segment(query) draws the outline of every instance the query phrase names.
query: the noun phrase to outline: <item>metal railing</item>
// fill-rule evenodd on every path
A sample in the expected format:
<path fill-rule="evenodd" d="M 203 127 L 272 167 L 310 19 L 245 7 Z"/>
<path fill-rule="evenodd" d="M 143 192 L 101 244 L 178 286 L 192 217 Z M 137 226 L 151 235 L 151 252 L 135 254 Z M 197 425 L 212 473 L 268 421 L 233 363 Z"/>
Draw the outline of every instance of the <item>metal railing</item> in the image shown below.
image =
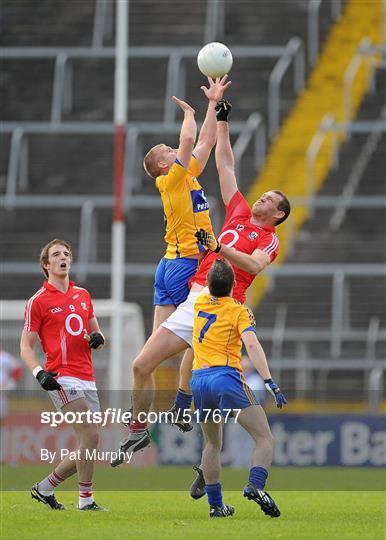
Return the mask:
<path fill-rule="evenodd" d="M 339 134 L 344 134 L 346 138 L 352 133 L 372 133 L 358 158 L 348 181 L 346 191 L 342 194 L 347 202 L 352 196 L 368 161 L 380 139 L 382 132 L 386 132 L 385 108 L 383 108 L 380 119 L 373 121 L 352 122 L 353 114 L 353 105 L 352 98 L 353 86 L 357 73 L 365 61 L 370 67 L 369 90 L 373 89 L 375 68 L 378 62 L 374 59 L 374 54 L 378 52 L 386 55 L 386 49 L 382 47 L 374 47 L 368 38 L 364 38 L 360 43 L 356 52 L 344 73 L 342 95 L 343 121 L 342 125 L 337 123 L 332 113 L 327 113 L 323 118 L 306 151 L 306 189 L 309 200 L 309 209 L 311 216 L 315 208 L 316 182 L 316 161 L 327 137 L 331 135 L 330 158 L 330 165 L 336 168 L 338 164 Z M 346 211 L 345 206 L 341 206 L 336 212 L 330 222 L 331 228 L 337 228 L 342 220 Z"/>
<path fill-rule="evenodd" d="M 113 209 L 113 195 L 62 195 L 58 198 L 55 194 L 21 195 L 13 194 L 11 201 L 7 195 L 0 196 L 0 206 L 17 208 L 53 209 L 58 208 L 79 209 L 80 213 L 79 242 L 80 250 L 85 255 L 81 260 L 82 268 L 75 270 L 83 276 L 87 276 L 89 271 L 89 262 L 94 260 L 91 256 L 96 253 L 97 237 L 94 235 L 98 209 Z M 350 208 L 368 208 L 379 209 L 386 208 L 386 196 L 355 196 L 351 197 L 339 196 L 318 196 L 314 202 L 314 208 L 345 208 L 348 204 Z M 162 209 L 161 201 L 158 195 L 125 195 L 124 209 Z M 215 230 L 220 230 L 220 209 L 217 199 L 208 197 L 211 210 L 212 222 Z M 4 272 L 21 272 L 21 267 L 31 269 L 31 266 L 26 263 L 8 263 L 3 263 L 2 268 Z M 154 264 L 148 265 L 135 265 L 129 269 L 131 275 L 135 275 L 135 267 L 142 275 L 152 275 L 155 269 Z M 99 263 L 93 262 L 93 267 L 99 275 L 107 275 L 110 271 L 109 266 Z M 308 199 L 304 197 L 298 197 L 291 200 L 292 208 L 303 207 L 307 204 Z M 342 291 L 339 284 L 335 287 L 337 292 L 336 300 L 341 306 L 345 299 L 339 296 Z M 341 268 L 338 264 L 327 267 L 329 272 L 336 272 Z M 266 272 L 272 276 L 278 276 L 270 266 Z M 348 267 L 351 272 L 358 272 L 356 265 Z M 313 266 L 310 270 L 311 274 L 319 268 Z M 291 217 L 286 223 L 291 229 Z M 283 272 L 287 273 L 291 267 L 286 267 Z M 378 273 L 382 265 L 377 266 Z M 361 266 L 357 265 L 360 273 Z M 317 275 L 323 275 L 321 271 Z"/>
<path fill-rule="evenodd" d="M 97 248 L 98 244 L 97 239 L 97 225 L 95 209 L 93 204 L 89 199 L 83 203 L 81 210 L 80 225 L 78 245 L 79 246 L 78 265 L 76 276 L 76 280 L 81 283 L 83 283 L 87 280 L 88 274 L 88 269 L 90 262 L 96 262 L 97 254 Z"/>
<path fill-rule="evenodd" d="M 29 207 L 34 208 L 80 208 L 88 199 L 92 202 L 96 208 L 112 208 L 112 201 L 113 199 L 111 195 L 91 195 L 87 194 L 67 195 L 63 194 L 59 197 L 54 194 L 39 194 L 37 195 L 16 195 L 14 203 L 14 208 L 25 208 Z M 318 195 L 315 201 L 315 208 L 328 209 L 343 207 L 348 204 L 350 208 L 366 208 L 379 209 L 386 208 L 386 196 L 378 195 L 369 196 L 365 195 L 357 195 L 352 197 L 338 196 L 324 196 Z M 133 195 L 131 199 L 133 207 L 138 208 L 156 208 L 160 207 L 160 199 L 158 195 Z M 308 206 L 308 199 L 305 197 L 292 197 L 291 202 L 292 208 Z M 6 195 L 0 195 L 0 206 L 5 206 L 6 200 Z M 130 205 L 130 197 L 126 196 L 124 205 L 127 209 Z"/>
<path fill-rule="evenodd" d="M 111 39 L 113 32 L 113 10 L 114 2 L 111 0 L 95 0 L 94 21 L 93 25 L 92 46 L 94 48 L 103 47 L 105 37 Z"/>
<path fill-rule="evenodd" d="M 0 47 L 0 56 L 5 59 L 29 59 L 35 58 L 55 59 L 55 64 L 51 110 L 51 122 L 60 122 L 65 108 L 68 113 L 72 106 L 72 76 L 71 59 L 108 58 L 113 60 L 115 51 L 113 47 L 96 48 L 78 47 L 69 48 L 51 47 Z M 235 58 L 279 58 L 278 62 L 271 73 L 268 91 L 270 133 L 276 133 L 280 122 L 280 88 L 282 80 L 293 60 L 294 66 L 294 88 L 296 92 L 304 87 L 305 68 L 304 49 L 300 38 L 292 38 L 285 47 L 281 46 L 232 46 L 232 52 Z M 168 60 L 164 108 L 164 123 L 173 122 L 176 114 L 176 108 L 170 100 L 170 95 L 179 94 L 181 98 L 185 98 L 186 76 L 184 69 L 184 59 L 189 58 L 194 58 L 199 51 L 199 47 L 187 46 L 177 48 L 169 46 L 152 47 L 140 46 L 130 47 L 127 58 L 144 59 L 151 59 L 162 58 Z"/>
<path fill-rule="evenodd" d="M 310 0 L 308 4 L 307 33 L 308 62 L 310 66 L 314 65 L 319 55 L 319 45 L 320 41 L 319 34 L 319 12 L 323 0 Z M 340 15 L 342 11 L 342 0 L 329 0 L 331 11 L 331 16 L 333 20 L 336 20 Z"/>
<path fill-rule="evenodd" d="M 204 40 L 204 44 L 209 43 L 215 41 L 219 39 L 223 36 L 224 32 L 225 24 L 225 0 L 207 0 L 206 18 L 205 23 Z"/>
<path fill-rule="evenodd" d="M 71 111 L 73 98 L 73 72 L 71 62 L 72 58 L 114 58 L 114 47 L 104 48 L 97 46 L 101 38 L 95 38 L 95 48 L 75 48 L 38 47 L 28 48 L 0 48 L 0 53 L 5 58 L 55 58 L 55 64 L 51 110 L 51 124 L 47 130 L 47 123 L 33 123 L 7 122 L 2 128 L 2 132 L 22 126 L 24 132 L 57 133 L 113 133 L 113 124 L 106 122 L 98 122 L 92 123 L 80 122 L 62 123 L 62 115 Z M 145 133 L 164 133 L 177 130 L 174 125 L 177 109 L 170 99 L 170 95 L 178 95 L 184 100 L 186 84 L 185 58 L 195 57 L 200 48 L 194 47 L 164 47 L 130 47 L 128 54 L 129 58 L 164 58 L 168 60 L 164 106 L 164 121 L 162 127 L 157 123 L 147 123 L 128 125 L 129 134 L 128 139 L 135 144 L 132 150 L 127 144 L 127 150 L 136 157 L 136 145 L 140 144 L 141 135 Z M 304 85 L 305 70 L 303 45 L 299 38 L 292 38 L 285 47 L 277 46 L 233 47 L 232 51 L 235 57 L 270 58 L 280 58 L 270 75 L 268 91 L 268 115 L 269 133 L 272 138 L 277 131 L 280 123 L 280 91 L 282 80 L 293 60 L 294 68 L 294 91 L 299 91 Z M 235 127 L 237 123 L 232 123 L 232 129 L 238 131 L 244 130 L 243 136 L 238 142 L 237 149 L 244 146 L 251 130 L 256 132 L 255 155 L 254 162 L 258 167 L 263 163 L 266 151 L 265 130 L 256 113 L 250 117 L 245 127 Z M 126 157 L 127 170 L 126 181 L 126 188 L 129 192 L 138 185 L 139 174 L 137 160 Z M 235 166 L 239 166 L 238 155 Z"/>
<path fill-rule="evenodd" d="M 301 39 L 297 37 L 293 37 L 289 41 L 282 56 L 280 58 L 273 69 L 269 78 L 268 95 L 268 130 L 269 138 L 273 139 L 279 130 L 280 122 L 280 94 L 282 81 L 292 62 L 294 65 L 294 92 L 296 93 L 303 89 L 305 84 L 305 61 L 303 44 Z"/>
<path fill-rule="evenodd" d="M 141 181 L 142 161 L 144 154 L 142 149 L 143 145 L 140 136 L 140 130 L 134 126 L 127 128 L 126 137 L 124 171 L 124 195 L 128 197 L 128 210 L 132 205 L 132 201 L 133 191 L 141 185 Z"/>
<path fill-rule="evenodd" d="M 272 345 L 271 358 L 279 358 L 283 356 L 283 346 L 285 335 L 286 328 L 287 314 L 288 309 L 286 304 L 281 304 L 276 308 L 276 313 L 274 325 L 272 335 Z"/>
<path fill-rule="evenodd" d="M 383 400 L 383 389 L 384 387 L 383 382 L 385 367 L 381 365 L 379 367 L 378 365 L 373 367 L 370 371 L 368 379 L 368 398 L 369 410 L 373 412 L 377 412 Z"/>
<path fill-rule="evenodd" d="M 176 107 L 174 102 L 169 98 L 172 96 L 178 96 L 182 99 L 185 99 L 186 89 L 186 69 L 185 62 L 183 62 L 183 57 L 180 52 L 176 51 L 169 56 L 167 71 L 167 81 L 164 102 L 164 123 L 173 123 L 176 119 Z"/>
<path fill-rule="evenodd" d="M 330 349 L 333 349 L 333 345 L 336 334 L 332 325 L 328 328 L 313 328 L 305 327 L 289 328 L 286 326 L 288 306 L 285 304 L 281 304 L 277 307 L 273 328 L 259 327 L 259 338 L 272 343 L 271 356 L 272 359 L 277 359 L 283 356 L 284 342 L 290 342 L 294 343 L 303 342 L 305 343 L 326 342 L 330 344 Z M 380 318 L 374 315 L 370 320 L 367 328 L 352 328 L 341 325 L 340 342 L 352 342 L 365 344 L 365 359 L 372 362 L 376 359 L 375 350 L 377 342 L 386 341 L 386 329 L 380 329 Z M 337 358 L 340 354 L 332 354 L 330 358 Z"/>
<path fill-rule="evenodd" d="M 110 40 L 113 32 L 113 2 L 110 0 L 96 0 L 95 5 L 93 30 L 92 41 L 92 48 L 103 47 L 105 36 Z M 225 22 L 225 4 L 224 0 L 207 0 L 205 22 L 203 40 L 204 44 L 221 39 L 224 34 Z M 307 27 L 307 38 L 308 60 L 310 66 L 314 65 L 318 57 L 320 40 L 319 34 L 320 20 L 320 10 L 323 0 L 310 0 L 308 4 Z M 342 14 L 343 0 L 329 0 L 331 17 L 334 21 Z"/>
<path fill-rule="evenodd" d="M 375 131 L 370 133 L 355 160 L 351 171 L 343 190 L 342 194 L 345 198 L 348 204 L 336 208 L 330 219 L 329 224 L 330 229 L 334 231 L 338 230 L 345 219 L 347 211 L 350 206 L 350 200 L 354 195 L 362 179 L 364 173 L 370 160 L 376 149 L 381 138 L 382 131 Z M 386 131 L 386 104 L 381 112 L 381 117 L 385 117 L 385 133 Z"/>
<path fill-rule="evenodd" d="M 307 195 L 309 207 L 311 213 L 322 204 L 323 198 L 316 202 L 316 185 L 315 181 L 316 177 L 316 160 L 327 136 L 332 135 L 332 143 L 330 147 L 330 162 L 335 169 L 339 162 L 339 157 L 338 153 L 339 145 L 338 135 L 344 131 L 347 133 L 374 133 L 374 140 L 371 141 L 371 149 L 378 141 L 381 133 L 386 133 L 386 120 L 382 120 L 355 122 L 351 122 L 347 124 L 340 124 L 336 122 L 332 113 L 328 113 L 323 118 L 307 149 L 306 155 L 307 169 Z M 337 207 L 343 207 L 350 204 L 351 194 L 348 192 L 342 194 L 342 196 L 337 198 Z M 360 204 L 358 198 L 358 202 L 353 204 Z"/>
<path fill-rule="evenodd" d="M 13 130 L 11 139 L 9 156 L 7 180 L 4 202 L 5 207 L 9 209 L 14 207 L 18 185 L 21 190 L 25 190 L 28 185 L 28 144 L 22 128 L 17 128 Z"/>
<path fill-rule="evenodd" d="M 11 138 L 5 200 L 1 195 L 0 202 L 9 208 L 20 207 L 26 204 L 34 204 L 34 197 L 30 199 L 17 194 L 17 186 L 22 190 L 28 189 L 28 134 L 45 134 L 52 133 L 66 135 L 79 134 L 88 134 L 101 135 L 114 133 L 114 127 L 112 123 L 105 122 L 97 123 L 61 123 L 57 124 L 28 122 L 21 124 L 14 122 L 4 122 L 0 127 L 0 133 L 11 134 Z M 134 188 L 139 187 L 142 172 L 141 155 L 142 136 L 149 134 L 179 134 L 180 124 L 146 123 L 127 123 L 125 174 L 125 193 L 129 198 Z M 307 153 L 308 187 L 308 193 L 306 197 L 292 198 L 292 205 L 301 205 L 310 204 L 309 196 L 311 197 L 311 209 L 333 206 L 340 207 L 346 206 L 349 202 L 353 206 L 376 207 L 382 204 L 382 198 L 376 197 L 356 197 L 352 200 L 347 197 L 321 197 L 315 198 L 315 162 L 322 143 L 321 139 L 327 135 L 325 122 L 323 128 L 317 135 L 317 140 L 312 142 Z M 240 134 L 233 147 L 235 158 L 235 167 L 238 172 L 243 153 L 254 136 L 254 165 L 260 168 L 264 161 L 266 143 L 264 135 L 265 131 L 263 122 L 258 113 L 254 113 L 247 122 L 231 122 L 231 132 Z M 352 123 L 345 127 L 356 132 L 364 132 L 374 128 L 379 132 L 386 132 L 386 121 L 380 122 Z M 330 129 L 337 134 L 341 126 L 329 122 Z M 141 196 L 133 196 L 133 204 L 134 208 L 141 200 Z M 336 162 L 337 157 L 335 147 L 332 151 L 331 161 Z M 71 196 L 67 197 L 63 195 L 60 200 L 72 201 Z M 130 207 L 131 203 L 127 198 L 126 206 Z M 75 198 L 76 206 L 79 199 Z M 43 200 L 39 195 L 38 200 Z"/>
<path fill-rule="evenodd" d="M 52 133 L 64 135 L 76 134 L 81 135 L 89 134 L 96 135 L 114 134 L 114 124 L 106 122 L 91 123 L 87 122 L 50 123 L 28 122 L 24 123 L 12 122 L 4 122 L 0 127 L 0 133 L 7 134 L 12 133 L 6 192 L 7 197 L 5 203 L 8 208 L 13 208 L 16 204 L 17 183 L 25 189 L 28 187 L 28 134 L 48 134 Z M 127 123 L 127 130 L 125 160 L 125 196 L 130 196 L 135 188 L 141 185 L 142 173 L 143 135 L 164 135 L 169 134 L 178 135 L 181 128 L 180 124 L 174 123 L 165 124 L 161 122 L 137 123 Z M 231 133 L 239 134 L 235 147 L 235 169 L 240 170 L 240 163 L 249 143 L 253 138 L 254 166 L 261 166 L 264 160 L 266 148 L 264 122 L 258 113 L 253 113 L 247 122 L 231 122 Z"/>
<path fill-rule="evenodd" d="M 79 282 L 85 282 L 90 272 L 90 263 L 96 270 L 96 275 L 106 275 L 106 271 L 110 276 L 110 271 L 104 263 L 97 263 L 98 234 L 97 229 L 97 209 L 113 209 L 113 196 L 96 196 L 92 197 L 75 195 L 71 196 L 39 195 L 37 196 L 24 196 L 19 207 L 47 209 L 64 208 L 80 209 L 80 221 L 78 239 L 78 250 L 79 254 L 77 264 L 73 268 Z M 137 196 L 126 197 L 124 204 L 125 211 L 132 208 L 147 209 L 157 209 L 162 210 L 162 203 L 159 196 Z M 127 265 L 127 270 L 130 275 L 140 275 L 149 276 L 154 274 L 155 268 L 154 264 L 140 264 Z M 219 206 L 216 198 L 209 196 L 208 200 L 211 212 L 212 223 L 214 230 L 220 230 L 220 223 Z M 17 273 L 21 270 L 19 263 L 3 263 L 1 269 L 3 273 L 8 273 L 13 268 Z M 7 197 L 0 197 L 0 204 L 4 204 Z M 30 264 L 26 263 L 26 267 L 30 268 Z"/>
<path fill-rule="evenodd" d="M 352 94 L 354 81 L 357 74 L 363 63 L 366 61 L 371 71 L 370 74 L 370 88 L 371 86 L 371 82 L 375 67 L 374 56 L 373 58 L 374 52 L 371 42 L 367 37 L 361 40 L 357 52 L 356 52 L 346 70 L 343 77 L 343 93 L 342 97 L 343 101 L 343 123 L 346 124 L 352 121 L 353 113 Z"/>
<path fill-rule="evenodd" d="M 298 46 L 298 40 L 301 44 L 300 38 L 293 38 L 288 43 L 286 47 L 248 46 L 238 46 L 232 47 L 232 53 L 235 58 L 249 57 L 254 58 L 278 58 L 282 61 L 281 65 L 286 62 L 288 55 L 295 55 L 294 70 L 294 80 L 295 92 L 304 87 L 304 56 L 295 50 Z M 183 99 L 185 98 L 186 80 L 185 58 L 194 57 L 198 52 L 198 48 L 194 53 L 183 50 L 183 47 L 170 53 L 167 72 L 167 81 L 164 106 L 164 122 L 169 123 L 175 121 L 177 110 L 174 104 L 170 99 L 170 95 L 178 95 Z M 280 97 L 280 85 L 281 81 L 279 81 L 279 87 L 278 100 L 274 100 L 272 107 L 268 112 L 270 118 L 272 114 L 279 118 Z M 274 90 L 276 89 L 274 84 Z"/>
<path fill-rule="evenodd" d="M 365 373 L 363 384 L 367 391 L 369 411 L 378 411 L 383 399 L 384 388 L 382 384 L 384 371 L 386 370 L 386 359 L 381 356 L 376 357 L 375 351 L 378 343 L 386 342 L 386 330 L 380 330 L 380 319 L 376 315 L 370 319 L 368 328 L 355 329 L 345 328 L 341 324 L 340 345 L 340 350 L 334 350 L 337 334 L 332 322 L 331 329 L 309 328 L 300 328 L 292 329 L 286 328 L 286 315 L 287 307 L 284 303 L 277 308 L 274 328 L 259 329 L 259 338 L 267 342 L 265 346 L 271 341 L 270 366 L 274 371 L 275 377 L 279 382 L 283 370 L 294 370 L 296 374 L 295 381 L 295 394 L 301 397 L 305 389 L 312 390 L 313 384 L 318 395 L 322 392 L 325 396 L 328 386 L 328 377 L 331 371 L 360 371 Z M 366 345 L 365 353 L 356 357 L 343 357 L 341 347 L 344 342 Z M 330 343 L 331 356 L 323 357 L 310 347 L 312 342 L 324 342 Z M 295 345 L 294 358 L 286 357 L 284 351 L 289 341 Z M 312 371 L 319 371 L 314 379 L 315 384 L 310 376 Z"/>
<path fill-rule="evenodd" d="M 113 8 L 114 4 L 112 0 L 95 0 L 94 21 L 93 25 L 92 46 L 95 48 L 103 46 L 105 38 L 111 39 L 113 32 Z M 225 4 L 224 0 L 207 0 L 205 22 L 203 40 L 204 44 L 214 41 L 222 37 L 224 33 L 225 19 Z M 129 7 L 131 1 L 127 0 Z"/>
<path fill-rule="evenodd" d="M 68 56 L 66 52 L 61 52 L 56 58 L 54 72 L 54 76 L 51 109 L 51 122 L 58 123 L 62 121 L 62 114 L 70 112 L 72 108 L 73 98 L 73 71 L 71 63 L 68 60 Z"/>
<path fill-rule="evenodd" d="M 262 167 L 264 163 L 266 154 L 266 137 L 263 117 L 258 113 L 252 113 L 246 122 L 244 128 L 240 133 L 238 138 L 233 145 L 233 151 L 235 163 L 235 168 L 236 178 L 240 178 L 241 160 L 246 151 L 249 144 L 253 139 L 253 153 L 254 159 L 253 163 L 256 170 Z"/>
<path fill-rule="evenodd" d="M 364 276 L 371 277 L 386 276 L 386 266 L 379 264 L 287 264 L 277 268 L 267 268 L 268 272 L 277 276 L 302 276 L 306 279 L 312 275 L 331 276 L 331 316 L 329 326 L 299 324 L 295 327 L 287 327 L 287 304 L 281 304 L 277 309 L 274 325 L 265 327 L 259 326 L 258 335 L 267 348 L 271 343 L 270 365 L 279 381 L 283 370 L 295 371 L 298 390 L 311 387 L 306 383 L 311 371 L 318 371 L 317 384 L 320 389 L 326 386 L 328 374 L 331 370 L 356 371 L 365 372 L 368 376 L 368 388 L 372 388 L 375 394 L 372 399 L 371 406 L 377 409 L 382 390 L 379 384 L 382 380 L 383 372 L 386 368 L 386 358 L 376 354 L 377 345 L 386 343 L 386 327 L 381 328 L 379 316 L 372 316 L 367 327 L 350 327 L 350 312 L 344 302 L 344 297 L 348 292 L 346 281 L 349 276 Z M 93 263 L 87 271 L 84 260 L 79 260 L 71 266 L 77 278 L 91 276 L 109 276 L 111 271 L 111 263 Z M 27 263 L 3 263 L 2 272 L 30 276 L 41 272 L 36 262 Z M 156 268 L 156 264 L 131 263 L 125 265 L 125 275 L 130 278 L 140 276 L 152 279 Z M 365 353 L 353 354 L 349 356 L 342 354 L 342 348 L 345 343 L 358 343 L 358 350 L 362 350 L 365 344 Z M 330 354 L 317 352 L 324 341 L 330 348 Z M 293 343 L 295 348 L 294 354 L 290 356 L 287 352 L 288 343 Z"/>
<path fill-rule="evenodd" d="M 316 133 L 313 137 L 306 151 L 306 168 L 307 172 L 306 183 L 306 191 L 309 203 L 309 210 L 311 215 L 313 214 L 315 207 L 316 185 L 316 160 L 321 150 L 328 135 L 332 135 L 333 139 L 330 148 L 330 162 L 333 166 L 337 166 L 338 134 L 332 129 L 335 119 L 333 113 L 328 113 L 323 118 Z"/>

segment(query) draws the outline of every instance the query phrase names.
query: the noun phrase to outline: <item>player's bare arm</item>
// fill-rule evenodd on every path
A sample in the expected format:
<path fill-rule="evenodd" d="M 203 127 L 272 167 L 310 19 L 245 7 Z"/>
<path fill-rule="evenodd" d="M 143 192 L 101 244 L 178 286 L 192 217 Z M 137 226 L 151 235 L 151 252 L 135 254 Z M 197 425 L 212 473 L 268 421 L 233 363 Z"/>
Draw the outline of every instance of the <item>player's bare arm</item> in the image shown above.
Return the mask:
<path fill-rule="evenodd" d="M 55 372 L 45 371 L 39 364 L 39 362 L 35 352 L 35 346 L 38 334 L 37 333 L 23 330 L 21 338 L 20 349 L 20 354 L 22 359 L 44 390 L 48 391 L 53 390 L 60 389 L 61 385 L 53 378 L 58 374 Z"/>
<path fill-rule="evenodd" d="M 229 130 L 229 126 L 227 121 L 217 121 L 217 143 L 215 153 L 216 165 L 219 176 L 219 180 L 221 193 L 224 204 L 228 205 L 233 196 L 238 189 L 235 173 L 235 166 L 233 153 L 230 141 Z"/>
<path fill-rule="evenodd" d="M 184 114 L 184 118 L 181 127 L 179 145 L 176 156 L 178 160 L 184 168 L 188 168 L 192 155 L 193 149 L 197 135 L 197 127 L 194 115 L 195 115 L 195 110 L 187 103 L 174 96 L 172 98 L 175 103 L 180 107 Z"/>
<path fill-rule="evenodd" d="M 271 261 L 269 255 L 260 249 L 256 249 L 251 255 L 237 250 L 233 247 L 229 247 L 219 242 L 213 234 L 207 232 L 201 229 L 195 234 L 201 244 L 207 247 L 212 251 L 216 253 L 220 253 L 224 257 L 230 262 L 239 268 L 253 275 L 259 274 Z"/>
<path fill-rule="evenodd" d="M 241 337 L 247 351 L 249 357 L 253 365 L 263 379 L 272 379 L 264 351 L 256 336 L 255 332 L 251 331 L 246 331 L 242 333 Z"/>
<path fill-rule="evenodd" d="M 215 109 L 217 101 L 221 100 L 226 89 L 231 85 L 231 81 L 227 81 L 227 74 L 223 77 L 214 79 L 208 78 L 209 87 L 204 86 L 200 87 L 209 101 L 207 112 L 202 126 L 200 132 L 197 144 L 194 150 L 194 154 L 200 165 L 201 172 L 204 169 L 209 158 L 212 149 L 216 143 L 217 133 L 217 126 Z"/>
<path fill-rule="evenodd" d="M 253 331 L 244 331 L 241 336 L 243 342 L 246 348 L 249 357 L 253 365 L 263 379 L 266 389 L 272 396 L 278 408 L 282 408 L 287 402 L 285 397 L 276 383 L 272 378 L 264 351 L 255 334 Z"/>
<path fill-rule="evenodd" d="M 265 267 L 269 265 L 271 261 L 269 255 L 257 248 L 252 254 L 248 254 L 238 251 L 222 244 L 221 245 L 219 252 L 223 256 L 230 262 L 234 265 L 243 270 L 253 275 L 259 274 Z"/>
<path fill-rule="evenodd" d="M 39 366 L 39 362 L 35 352 L 35 346 L 38 334 L 36 332 L 32 332 L 23 330 L 21 337 L 20 348 L 20 355 L 25 364 L 31 372 Z"/>

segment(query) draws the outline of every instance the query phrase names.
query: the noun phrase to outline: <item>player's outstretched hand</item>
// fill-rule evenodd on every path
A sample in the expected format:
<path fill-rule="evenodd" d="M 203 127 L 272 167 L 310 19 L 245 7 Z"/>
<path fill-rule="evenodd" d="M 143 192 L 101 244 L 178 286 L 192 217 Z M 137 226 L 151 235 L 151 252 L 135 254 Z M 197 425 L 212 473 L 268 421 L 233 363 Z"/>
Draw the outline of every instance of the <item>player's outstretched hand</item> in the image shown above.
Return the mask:
<path fill-rule="evenodd" d="M 231 103 L 225 99 L 221 99 L 216 105 L 215 109 L 216 113 L 216 117 L 218 121 L 226 121 L 227 123 L 229 112 L 231 111 L 232 107 Z"/>
<path fill-rule="evenodd" d="M 201 228 L 200 230 L 195 233 L 195 235 L 199 242 L 210 250 L 216 253 L 220 251 L 221 247 L 220 243 L 213 234 L 209 233 L 203 229 Z"/>
<path fill-rule="evenodd" d="M 287 401 L 284 395 L 281 391 L 278 385 L 271 379 L 265 379 L 264 382 L 266 388 L 269 393 L 274 397 L 276 404 L 277 408 L 282 408 L 283 405 L 287 403 Z"/>
<path fill-rule="evenodd" d="M 183 113 L 190 112 L 194 114 L 195 114 L 195 110 L 187 103 L 185 101 L 181 100 L 175 96 L 172 96 L 172 100 L 185 112 Z"/>
<path fill-rule="evenodd" d="M 43 370 L 42 370 L 37 373 L 36 377 L 39 383 L 45 391 L 60 390 L 61 386 L 54 377 L 58 375 L 58 373 L 54 372 L 50 372 Z"/>
<path fill-rule="evenodd" d="M 99 349 L 103 347 L 105 343 L 105 339 L 103 335 L 103 334 L 100 333 L 95 331 L 89 335 L 89 345 L 91 349 Z"/>
<path fill-rule="evenodd" d="M 226 82 L 228 77 L 227 73 L 221 78 L 211 79 L 213 78 L 208 77 L 209 89 L 205 86 L 200 87 L 203 91 L 206 96 L 209 100 L 217 102 L 222 99 L 224 93 L 227 88 L 232 84 L 231 81 Z"/>

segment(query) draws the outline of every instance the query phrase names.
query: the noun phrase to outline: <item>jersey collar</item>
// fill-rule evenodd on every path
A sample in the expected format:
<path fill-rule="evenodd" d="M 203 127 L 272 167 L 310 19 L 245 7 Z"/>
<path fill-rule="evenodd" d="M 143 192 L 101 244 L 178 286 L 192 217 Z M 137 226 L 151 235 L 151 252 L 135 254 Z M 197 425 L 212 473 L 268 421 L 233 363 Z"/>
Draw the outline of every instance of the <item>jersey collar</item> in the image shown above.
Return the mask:
<path fill-rule="evenodd" d="M 60 291 L 55 287 L 52 285 L 47 281 L 46 280 L 43 284 L 44 288 L 52 292 L 63 292 L 61 291 Z M 74 287 L 75 283 L 74 281 L 69 281 L 69 287 L 66 293 L 61 293 L 63 294 L 67 294 L 68 291 Z"/>
<path fill-rule="evenodd" d="M 270 232 L 275 233 L 275 227 L 269 226 L 259 226 L 255 225 L 255 227 L 263 230 L 266 232 Z"/>
<path fill-rule="evenodd" d="M 268 232 L 270 232 L 274 233 L 275 231 L 275 227 L 269 226 L 263 226 L 262 229 Z"/>

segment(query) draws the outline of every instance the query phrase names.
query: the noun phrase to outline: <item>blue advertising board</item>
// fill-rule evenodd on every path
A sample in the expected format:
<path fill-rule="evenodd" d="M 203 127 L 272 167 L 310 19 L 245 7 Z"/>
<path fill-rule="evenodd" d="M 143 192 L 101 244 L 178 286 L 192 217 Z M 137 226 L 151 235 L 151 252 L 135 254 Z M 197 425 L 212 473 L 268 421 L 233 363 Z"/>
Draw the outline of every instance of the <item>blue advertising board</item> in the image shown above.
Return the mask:
<path fill-rule="evenodd" d="M 385 417 L 381 415 L 341 415 L 329 414 L 323 415 L 275 414 L 268 418 L 275 441 L 274 465 L 289 466 L 325 466 L 386 467 L 386 424 Z M 173 430 L 167 425 L 160 425 L 158 436 L 158 456 L 160 463 L 176 464 L 199 463 L 201 458 L 202 438 L 198 425 L 190 434 L 182 434 Z M 225 427 L 222 460 L 223 464 L 243 467 L 248 465 L 253 444 L 247 433 L 238 425 L 230 421 Z"/>

